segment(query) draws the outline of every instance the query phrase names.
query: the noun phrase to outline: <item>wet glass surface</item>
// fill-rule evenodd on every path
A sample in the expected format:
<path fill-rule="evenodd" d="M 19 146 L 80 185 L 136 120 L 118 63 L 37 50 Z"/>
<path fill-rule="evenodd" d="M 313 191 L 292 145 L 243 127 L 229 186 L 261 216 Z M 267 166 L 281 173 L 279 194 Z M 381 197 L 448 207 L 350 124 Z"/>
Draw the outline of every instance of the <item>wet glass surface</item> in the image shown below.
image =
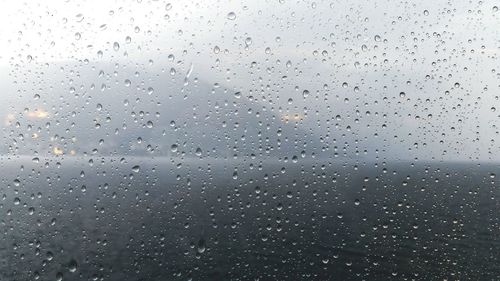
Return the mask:
<path fill-rule="evenodd" d="M 301 160 L 296 163 L 281 163 L 273 161 L 157 161 L 150 159 L 130 159 L 94 158 L 94 166 L 89 166 L 84 159 L 61 162 L 50 160 L 35 164 L 30 161 L 23 162 L 23 169 L 11 160 L 3 161 L 2 170 L 11 174 L 5 196 L 13 199 L 2 202 L 2 280 L 54 279 L 59 272 L 67 280 L 187 280 L 268 280 L 272 279 L 363 280 L 435 280 L 461 278 L 480 280 L 494 280 L 499 274 L 498 188 L 490 170 L 498 169 L 497 165 L 473 165 L 456 163 L 428 164 L 395 163 L 383 165 Z M 140 165 L 140 172 L 134 172 L 135 163 Z M 26 179 L 17 184 L 13 183 L 18 178 Z M 237 178 L 233 175 L 235 168 L 238 172 Z M 50 175 L 41 172 L 52 170 Z"/>
<path fill-rule="evenodd" d="M 67 0 L 22 1 L 4 0 L 0 6 L 0 280 L 91 280 L 95 281 L 196 280 L 500 280 L 499 113 L 500 97 L 500 12 L 496 1 L 347 1 L 259 0 L 255 1 Z"/>

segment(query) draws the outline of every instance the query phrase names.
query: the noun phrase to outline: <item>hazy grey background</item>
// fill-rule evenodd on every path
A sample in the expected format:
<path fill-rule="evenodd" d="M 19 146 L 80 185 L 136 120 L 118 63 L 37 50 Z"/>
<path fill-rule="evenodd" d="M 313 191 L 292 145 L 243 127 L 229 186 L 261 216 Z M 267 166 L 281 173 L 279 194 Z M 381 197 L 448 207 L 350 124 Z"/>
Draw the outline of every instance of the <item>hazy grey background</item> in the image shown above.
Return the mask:
<path fill-rule="evenodd" d="M 383 1 L 283 1 L 61 1 L 3 1 L 0 16 L 0 53 L 1 73 L 0 113 L 2 117 L 2 153 L 12 155 L 76 154 L 217 157 L 222 158 L 256 156 L 273 158 L 314 157 L 373 160 L 465 160 L 498 161 L 498 101 L 499 84 L 498 64 L 500 14 L 495 1 L 423 1 L 405 2 Z"/>
<path fill-rule="evenodd" d="M 498 161 L 499 23 L 500 13 L 494 1 L 414 1 L 246 1 L 11 1 L 0 2 L 0 221 L 0 280 L 332 280 L 491 280 L 497 280 L 500 272 Z"/>

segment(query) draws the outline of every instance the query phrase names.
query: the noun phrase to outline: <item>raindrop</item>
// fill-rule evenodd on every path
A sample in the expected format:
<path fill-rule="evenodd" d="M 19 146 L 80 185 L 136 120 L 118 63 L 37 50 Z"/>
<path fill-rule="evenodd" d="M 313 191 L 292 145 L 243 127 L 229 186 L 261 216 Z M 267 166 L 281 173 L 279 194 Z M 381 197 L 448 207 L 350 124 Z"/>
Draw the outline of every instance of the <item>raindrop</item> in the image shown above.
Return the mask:
<path fill-rule="evenodd" d="M 302 92 L 304 98 L 307 98 L 309 95 L 309 91 L 308 90 L 304 90 L 303 93 Z"/>
<path fill-rule="evenodd" d="M 198 242 L 197 248 L 197 252 L 200 254 L 204 253 L 206 249 L 205 242 L 205 241 L 202 237 Z"/>
<path fill-rule="evenodd" d="M 178 145 L 176 144 L 172 144 L 171 147 L 171 151 L 173 152 L 177 152 L 178 148 Z"/>
<path fill-rule="evenodd" d="M 76 260 L 72 259 L 71 259 L 68 265 L 68 270 L 73 273 L 74 272 L 76 272 L 78 266 Z"/>
<path fill-rule="evenodd" d="M 231 20 L 235 20 L 236 18 L 236 14 L 233 12 L 229 12 L 227 15 L 227 19 Z"/>

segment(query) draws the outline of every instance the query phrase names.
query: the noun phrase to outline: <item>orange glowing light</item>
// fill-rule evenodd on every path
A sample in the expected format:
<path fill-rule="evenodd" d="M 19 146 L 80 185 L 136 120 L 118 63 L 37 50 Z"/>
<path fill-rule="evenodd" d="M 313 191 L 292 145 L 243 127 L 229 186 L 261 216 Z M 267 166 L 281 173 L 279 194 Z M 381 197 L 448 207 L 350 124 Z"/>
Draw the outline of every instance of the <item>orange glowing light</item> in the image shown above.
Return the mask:
<path fill-rule="evenodd" d="M 54 147 L 52 151 L 53 154 L 56 155 L 61 155 L 63 154 L 63 150 L 62 149 L 58 147 Z"/>
<path fill-rule="evenodd" d="M 4 120 L 4 123 L 6 126 L 11 124 L 11 122 L 15 120 L 15 115 L 11 113 L 7 114 Z"/>
<path fill-rule="evenodd" d="M 294 114 L 286 114 L 282 115 L 281 120 L 286 122 L 291 120 L 296 121 L 298 121 L 303 120 L 304 116 L 301 114 L 296 113 Z"/>
<path fill-rule="evenodd" d="M 49 117 L 49 113 L 45 111 L 41 110 L 36 110 L 34 111 L 30 111 L 26 113 L 28 117 L 33 118 L 39 118 L 41 119 Z"/>

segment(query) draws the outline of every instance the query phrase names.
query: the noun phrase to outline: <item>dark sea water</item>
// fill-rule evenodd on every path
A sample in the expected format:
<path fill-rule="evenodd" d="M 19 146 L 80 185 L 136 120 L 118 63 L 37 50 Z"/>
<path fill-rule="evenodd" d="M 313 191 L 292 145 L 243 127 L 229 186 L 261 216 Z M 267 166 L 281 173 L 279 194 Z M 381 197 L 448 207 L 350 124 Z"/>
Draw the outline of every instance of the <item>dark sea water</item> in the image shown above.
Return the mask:
<path fill-rule="evenodd" d="M 328 161 L 287 162 L 252 160 L 181 160 L 126 158 L 89 158 L 41 159 L 37 164 L 30 159 L 18 158 L 0 160 L 0 280 L 272 280 L 500 280 L 500 192 L 497 174 L 500 166 L 491 164 L 429 163 L 356 163 Z"/>

